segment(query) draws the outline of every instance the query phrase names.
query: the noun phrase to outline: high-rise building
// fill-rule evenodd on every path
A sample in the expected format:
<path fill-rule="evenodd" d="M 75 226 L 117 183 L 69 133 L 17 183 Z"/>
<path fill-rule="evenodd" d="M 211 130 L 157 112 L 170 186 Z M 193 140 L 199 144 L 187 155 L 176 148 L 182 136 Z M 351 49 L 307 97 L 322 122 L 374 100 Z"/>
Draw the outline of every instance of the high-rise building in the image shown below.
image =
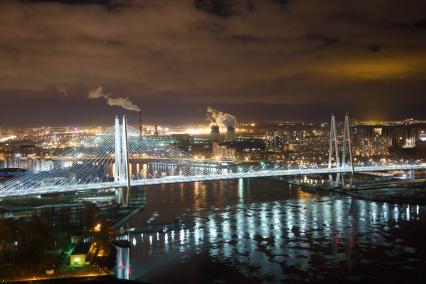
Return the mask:
<path fill-rule="evenodd" d="M 236 159 L 236 149 L 229 146 L 227 143 L 213 142 L 212 145 L 212 154 L 213 158 L 220 160 L 232 160 L 232 161 Z"/>
<path fill-rule="evenodd" d="M 285 136 L 284 132 L 280 131 L 267 131 L 266 136 L 266 146 L 268 151 L 273 151 L 282 150 L 286 141 L 285 140 Z"/>

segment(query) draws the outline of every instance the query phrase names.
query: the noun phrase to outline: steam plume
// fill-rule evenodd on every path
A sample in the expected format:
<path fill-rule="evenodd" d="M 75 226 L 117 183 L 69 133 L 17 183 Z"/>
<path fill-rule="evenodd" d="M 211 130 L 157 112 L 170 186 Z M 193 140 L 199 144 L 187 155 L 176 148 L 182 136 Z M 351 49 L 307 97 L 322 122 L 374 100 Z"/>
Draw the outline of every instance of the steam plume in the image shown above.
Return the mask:
<path fill-rule="evenodd" d="M 132 111 L 141 111 L 141 109 L 136 105 L 131 102 L 127 97 L 121 98 L 122 97 L 116 98 L 112 98 L 110 94 L 108 94 L 104 93 L 102 85 L 97 87 L 89 92 L 88 97 L 89 99 L 104 98 L 107 102 L 108 105 L 113 106 L 119 106 L 125 109 Z"/>
<path fill-rule="evenodd" d="M 226 113 L 221 112 L 214 108 L 208 105 L 207 110 L 207 118 L 211 125 L 222 125 L 228 127 L 236 127 L 236 119 L 233 115 Z"/>
<path fill-rule="evenodd" d="M 56 88 L 57 92 L 62 94 L 66 96 L 68 96 L 68 92 L 66 87 L 62 86 L 57 86 Z"/>

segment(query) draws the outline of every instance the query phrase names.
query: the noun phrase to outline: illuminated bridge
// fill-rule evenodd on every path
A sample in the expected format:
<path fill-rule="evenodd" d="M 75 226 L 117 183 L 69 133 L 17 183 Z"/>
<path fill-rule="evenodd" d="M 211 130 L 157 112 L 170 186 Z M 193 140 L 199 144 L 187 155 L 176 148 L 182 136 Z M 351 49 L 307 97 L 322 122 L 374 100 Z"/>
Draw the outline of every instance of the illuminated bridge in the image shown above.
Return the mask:
<path fill-rule="evenodd" d="M 128 203 L 128 194 L 123 195 L 122 190 L 136 186 L 203 181 L 244 178 L 282 176 L 296 176 L 316 174 L 331 174 L 365 172 L 401 170 L 426 170 L 426 164 L 422 161 L 397 158 L 378 163 L 370 160 L 353 162 L 352 156 L 348 117 L 346 115 L 341 152 L 338 145 L 335 119 L 332 115 L 330 134 L 328 161 L 299 165 L 280 162 L 243 163 L 225 163 L 214 160 L 204 159 L 195 159 L 166 141 L 155 137 L 141 137 L 139 132 L 127 126 L 125 117 L 121 124 L 117 117 L 114 127 L 106 133 L 94 136 L 92 141 L 83 143 L 79 146 L 61 152 L 51 157 L 43 157 L 44 160 L 49 160 L 52 165 L 50 169 L 37 172 L 26 172 L 0 184 L 0 198 L 67 192 L 108 189 L 116 189 L 123 203 Z"/>

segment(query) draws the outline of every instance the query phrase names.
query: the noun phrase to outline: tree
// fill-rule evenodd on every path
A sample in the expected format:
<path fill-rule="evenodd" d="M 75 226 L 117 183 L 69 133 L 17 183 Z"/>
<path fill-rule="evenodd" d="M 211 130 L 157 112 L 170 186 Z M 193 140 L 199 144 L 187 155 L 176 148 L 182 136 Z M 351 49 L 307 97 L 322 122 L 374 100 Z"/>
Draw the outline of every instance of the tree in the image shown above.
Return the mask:
<path fill-rule="evenodd" d="M 23 223 L 20 229 L 20 233 L 21 237 L 19 242 L 18 249 L 16 256 L 16 264 L 22 275 L 28 273 L 32 275 L 35 272 L 40 272 L 40 270 L 48 265 L 51 259 L 50 255 L 48 254 L 48 250 L 53 249 L 54 245 L 53 238 L 47 225 L 43 223 L 37 215 L 33 215 L 30 221 Z"/>
<path fill-rule="evenodd" d="M 0 220 L 0 251 L 5 249 L 5 248 L 8 244 L 13 243 L 15 235 L 16 229 L 13 222 L 11 220 L 5 219 L 7 220 Z"/>

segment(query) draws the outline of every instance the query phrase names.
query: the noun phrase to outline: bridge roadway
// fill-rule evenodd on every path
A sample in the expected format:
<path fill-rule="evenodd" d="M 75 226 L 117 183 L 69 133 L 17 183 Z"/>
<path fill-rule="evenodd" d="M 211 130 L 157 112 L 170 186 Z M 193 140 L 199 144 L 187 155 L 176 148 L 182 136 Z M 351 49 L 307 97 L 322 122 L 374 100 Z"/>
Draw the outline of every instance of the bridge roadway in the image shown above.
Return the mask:
<path fill-rule="evenodd" d="M 167 176 L 156 178 L 152 178 L 136 180 L 131 180 L 131 186 L 155 185 L 160 184 L 183 183 L 190 182 L 235 179 L 246 178 L 282 176 L 295 176 L 315 174 L 325 174 L 352 173 L 352 167 L 341 167 L 339 168 L 302 169 L 272 170 L 267 170 L 227 173 L 207 175 L 181 176 Z M 108 182 L 85 184 L 63 185 L 50 186 L 34 188 L 8 188 L 8 190 L 0 189 L 0 198 L 36 195 L 51 193 L 74 192 L 92 190 L 111 189 L 115 188 L 126 187 L 126 181 L 122 182 Z M 382 171 L 405 170 L 426 170 L 426 164 L 420 165 L 406 165 L 384 166 L 362 166 L 354 167 L 353 172 L 375 172 Z"/>

